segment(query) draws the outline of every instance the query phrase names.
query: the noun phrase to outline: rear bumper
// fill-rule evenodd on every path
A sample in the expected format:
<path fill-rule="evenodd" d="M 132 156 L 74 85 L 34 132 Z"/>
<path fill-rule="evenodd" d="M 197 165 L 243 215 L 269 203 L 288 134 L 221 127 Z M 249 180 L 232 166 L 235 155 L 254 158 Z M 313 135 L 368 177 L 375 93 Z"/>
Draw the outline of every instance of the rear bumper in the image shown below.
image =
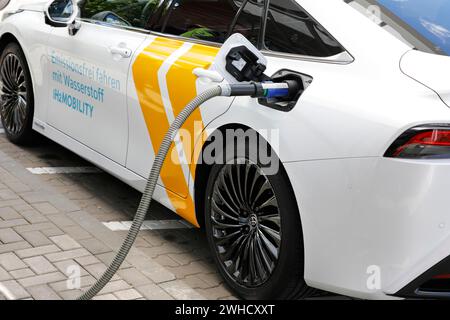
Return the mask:
<path fill-rule="evenodd" d="M 426 271 L 403 288 L 396 293 L 395 296 L 407 298 L 436 299 L 450 299 L 450 256 L 448 256 L 430 269 Z"/>
<path fill-rule="evenodd" d="M 305 281 L 313 287 L 360 298 L 379 299 L 402 297 L 418 297 L 416 291 L 420 286 L 414 281 L 429 270 L 435 272 L 434 267 L 450 255 L 450 160 L 424 161 L 400 160 L 384 158 L 358 158 L 286 163 L 285 167 L 292 183 L 298 202 L 303 228 L 305 248 Z M 373 285 L 373 270 L 379 270 L 379 286 Z"/>

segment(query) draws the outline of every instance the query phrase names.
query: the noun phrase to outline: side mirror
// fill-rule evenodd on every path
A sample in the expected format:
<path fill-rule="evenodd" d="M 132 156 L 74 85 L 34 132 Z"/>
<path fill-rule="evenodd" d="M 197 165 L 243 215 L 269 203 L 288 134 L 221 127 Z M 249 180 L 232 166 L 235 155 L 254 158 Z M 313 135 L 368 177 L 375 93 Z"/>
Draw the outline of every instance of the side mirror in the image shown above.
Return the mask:
<path fill-rule="evenodd" d="M 79 8 L 76 0 L 52 0 L 47 4 L 45 12 L 46 23 L 54 27 L 69 27 L 69 31 L 73 36 L 79 28 L 77 24 L 76 20 L 79 15 Z"/>

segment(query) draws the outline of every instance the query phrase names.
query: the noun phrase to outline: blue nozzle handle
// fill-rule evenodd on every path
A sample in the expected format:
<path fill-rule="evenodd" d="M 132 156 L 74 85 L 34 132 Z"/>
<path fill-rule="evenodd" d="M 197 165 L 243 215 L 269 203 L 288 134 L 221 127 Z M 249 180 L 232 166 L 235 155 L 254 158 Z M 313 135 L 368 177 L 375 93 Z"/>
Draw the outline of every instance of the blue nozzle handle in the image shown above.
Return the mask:
<path fill-rule="evenodd" d="M 232 96 L 250 96 L 254 98 L 278 98 L 289 97 L 291 93 L 291 82 L 284 82 L 278 83 L 266 82 L 264 83 L 255 83 L 237 84 L 233 84 L 229 86 L 229 90 L 227 91 L 227 95 Z"/>

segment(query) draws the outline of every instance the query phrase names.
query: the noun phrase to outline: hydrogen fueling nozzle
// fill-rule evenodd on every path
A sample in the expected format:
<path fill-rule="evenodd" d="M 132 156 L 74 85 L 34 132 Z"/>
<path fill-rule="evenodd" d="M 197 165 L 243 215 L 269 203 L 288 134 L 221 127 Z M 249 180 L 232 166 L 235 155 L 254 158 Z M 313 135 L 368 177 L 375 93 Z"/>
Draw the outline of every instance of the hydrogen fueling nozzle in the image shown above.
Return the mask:
<path fill-rule="evenodd" d="M 221 96 L 249 96 L 255 98 L 265 98 L 269 99 L 280 98 L 287 98 L 293 96 L 301 89 L 298 81 L 292 80 L 286 80 L 279 82 L 275 82 L 269 81 L 263 82 L 229 83 L 219 72 L 212 70 L 208 70 L 200 68 L 196 68 L 193 72 L 197 77 L 205 79 L 220 86 L 222 90 Z"/>
<path fill-rule="evenodd" d="M 221 96 L 249 96 L 253 98 L 264 98 L 268 99 L 285 98 L 293 97 L 301 90 L 301 86 L 299 82 L 295 80 L 285 80 L 278 82 L 269 81 L 261 82 L 235 83 L 228 83 L 221 74 L 215 71 L 198 68 L 194 70 L 194 74 L 201 78 L 207 79 L 212 82 L 218 84 L 222 90 Z"/>
<path fill-rule="evenodd" d="M 288 80 L 281 82 L 277 83 L 271 82 L 254 82 L 239 84 L 221 84 L 222 90 L 222 95 L 233 96 L 249 96 L 253 98 L 264 98 L 268 99 L 283 98 L 287 98 L 294 95 L 299 89 L 299 85 L 297 81 Z"/>
<path fill-rule="evenodd" d="M 222 96 L 249 96 L 253 98 L 260 98 L 269 100 L 282 99 L 294 99 L 303 88 L 303 84 L 294 79 L 273 79 L 264 73 L 267 67 L 267 60 L 264 55 L 248 41 L 245 37 L 240 34 L 233 34 L 223 45 L 216 57 L 212 65 L 208 70 L 199 68 L 194 70 L 194 74 L 201 78 L 207 79 L 211 82 L 216 83 L 222 88 Z"/>

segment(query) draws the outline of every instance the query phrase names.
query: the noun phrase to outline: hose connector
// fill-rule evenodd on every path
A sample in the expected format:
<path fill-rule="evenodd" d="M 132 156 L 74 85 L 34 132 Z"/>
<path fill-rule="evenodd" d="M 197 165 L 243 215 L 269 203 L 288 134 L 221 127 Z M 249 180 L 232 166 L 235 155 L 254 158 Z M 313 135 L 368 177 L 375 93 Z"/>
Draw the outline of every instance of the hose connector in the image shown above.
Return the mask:
<path fill-rule="evenodd" d="M 284 81 L 279 83 L 269 82 L 254 82 L 242 84 L 221 84 L 223 96 L 250 96 L 254 98 L 265 98 L 269 99 L 278 98 L 286 98 L 292 95 L 292 93 L 298 90 L 298 84 L 294 81 Z"/>

